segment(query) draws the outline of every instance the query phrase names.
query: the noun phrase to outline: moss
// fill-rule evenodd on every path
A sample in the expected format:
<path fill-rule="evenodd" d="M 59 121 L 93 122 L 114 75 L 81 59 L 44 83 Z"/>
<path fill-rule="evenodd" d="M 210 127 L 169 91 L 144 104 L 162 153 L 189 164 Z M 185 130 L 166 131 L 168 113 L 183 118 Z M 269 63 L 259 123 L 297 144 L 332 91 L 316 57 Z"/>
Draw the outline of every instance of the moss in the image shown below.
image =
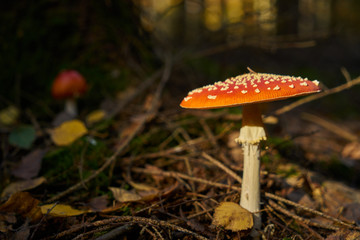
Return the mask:
<path fill-rule="evenodd" d="M 64 185 L 69 186 L 72 184 L 79 182 L 80 178 L 79 171 L 79 167 L 82 157 L 83 159 L 83 178 L 85 178 L 91 174 L 100 167 L 104 160 L 110 152 L 106 145 L 102 141 L 96 140 L 95 144 L 90 143 L 87 137 L 83 137 L 69 146 L 56 148 L 52 150 L 43 158 L 42 171 L 41 175 L 45 176 L 48 180 L 48 184 L 60 186 Z M 95 180 L 91 182 L 91 186 L 95 186 L 99 185 L 103 186 L 107 186 L 109 180 L 106 174 L 100 173 Z"/>

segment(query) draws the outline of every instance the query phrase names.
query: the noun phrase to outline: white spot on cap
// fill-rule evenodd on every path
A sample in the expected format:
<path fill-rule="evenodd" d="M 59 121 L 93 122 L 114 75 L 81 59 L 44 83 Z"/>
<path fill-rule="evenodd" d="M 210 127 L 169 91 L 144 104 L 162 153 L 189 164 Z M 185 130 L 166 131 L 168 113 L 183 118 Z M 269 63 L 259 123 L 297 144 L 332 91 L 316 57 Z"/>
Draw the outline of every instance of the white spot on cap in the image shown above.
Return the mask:
<path fill-rule="evenodd" d="M 238 86 L 234 86 L 234 89 L 238 89 L 239 87 Z"/>
<path fill-rule="evenodd" d="M 315 81 L 311 81 L 317 86 L 319 85 L 319 81 L 317 80 L 313 80 Z"/>
<path fill-rule="evenodd" d="M 290 88 L 294 88 L 295 87 L 294 84 L 289 85 Z"/>
<path fill-rule="evenodd" d="M 280 88 L 277 84 L 273 89 L 274 90 L 280 90 Z"/>
<path fill-rule="evenodd" d="M 247 90 L 242 90 L 241 93 L 245 94 L 246 92 L 247 94 Z"/>
<path fill-rule="evenodd" d="M 300 83 L 301 86 L 307 86 L 309 85 L 305 82 Z"/>
<path fill-rule="evenodd" d="M 266 84 L 267 84 L 271 83 L 268 81 L 263 82 Z"/>
<path fill-rule="evenodd" d="M 208 95 L 207 98 L 209 99 L 213 99 L 211 100 L 216 99 L 217 95 Z"/>
<path fill-rule="evenodd" d="M 232 93 L 234 91 L 229 91 L 226 93 Z"/>
<path fill-rule="evenodd" d="M 193 97 L 188 96 L 190 97 L 185 97 L 184 100 L 185 102 L 191 99 Z"/>
<path fill-rule="evenodd" d="M 255 90 L 256 93 L 260 93 L 260 91 L 258 88 L 256 89 Z"/>

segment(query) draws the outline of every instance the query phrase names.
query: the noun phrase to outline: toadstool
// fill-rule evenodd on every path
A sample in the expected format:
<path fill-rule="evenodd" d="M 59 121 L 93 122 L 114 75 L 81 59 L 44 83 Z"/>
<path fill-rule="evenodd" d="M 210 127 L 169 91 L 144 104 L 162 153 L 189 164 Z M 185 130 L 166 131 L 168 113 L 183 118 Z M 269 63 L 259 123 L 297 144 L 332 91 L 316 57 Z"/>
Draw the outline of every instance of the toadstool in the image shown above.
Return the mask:
<path fill-rule="evenodd" d="M 88 86 L 84 77 L 78 72 L 74 70 L 62 70 L 56 77 L 53 83 L 51 91 L 52 95 L 55 99 L 65 99 L 65 112 L 71 116 L 77 116 L 77 109 L 75 99 L 83 94 L 88 90 Z"/>
<path fill-rule="evenodd" d="M 257 230 L 261 229 L 260 202 L 260 148 L 259 144 L 261 140 L 266 140 L 266 134 L 263 125 L 260 108 L 259 107 L 260 103 L 284 99 L 292 97 L 315 93 L 320 91 L 318 80 L 311 81 L 306 78 L 253 72 L 249 67 L 250 73 L 244 74 L 221 81 L 190 91 L 180 104 L 180 107 L 194 109 L 210 109 L 228 107 L 233 107 L 243 105 L 242 118 L 242 126 L 240 130 L 240 135 L 235 141 L 242 145 L 244 157 L 244 163 L 240 205 L 254 214 L 254 227 L 251 235 L 254 237 L 260 236 Z"/>

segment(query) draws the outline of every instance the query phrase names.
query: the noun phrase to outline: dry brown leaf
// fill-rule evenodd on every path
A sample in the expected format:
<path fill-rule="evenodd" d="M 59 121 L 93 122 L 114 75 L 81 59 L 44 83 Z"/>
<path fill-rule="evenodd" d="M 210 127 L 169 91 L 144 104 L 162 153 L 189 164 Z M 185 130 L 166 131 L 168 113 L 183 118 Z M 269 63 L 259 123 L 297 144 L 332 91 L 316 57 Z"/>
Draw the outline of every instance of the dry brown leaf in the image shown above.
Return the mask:
<path fill-rule="evenodd" d="M 92 211 L 97 212 L 101 211 L 107 208 L 108 203 L 109 203 L 107 195 L 103 195 L 98 197 L 92 198 L 88 204 L 88 205 Z"/>
<path fill-rule="evenodd" d="M 128 182 L 132 187 L 138 191 L 159 191 L 156 188 L 146 184 L 140 183 L 136 183 L 132 181 L 128 181 Z"/>
<path fill-rule="evenodd" d="M 360 160 L 360 143 L 358 142 L 352 142 L 348 144 L 347 144 L 344 148 L 342 152 L 342 157 L 345 158 L 356 160 Z"/>
<path fill-rule="evenodd" d="M 216 226 L 220 226 L 225 228 L 226 230 L 230 230 L 235 232 L 244 230 L 248 230 L 252 228 L 253 226 L 253 217 L 252 213 L 242 207 L 238 204 L 231 202 L 223 202 L 215 209 L 214 218 L 212 224 Z"/>
<path fill-rule="evenodd" d="M 24 191 L 35 188 L 45 182 L 47 180 L 43 177 L 39 177 L 39 178 L 28 180 L 20 181 L 12 183 L 9 184 L 3 191 L 1 195 L 1 197 L 3 197 L 11 195 L 15 193 Z"/>
<path fill-rule="evenodd" d="M 26 179 L 30 179 L 37 176 L 40 170 L 41 166 L 42 159 L 45 155 L 47 151 L 47 149 L 36 149 L 28 154 L 22 158 L 19 164 L 12 170 L 12 174 L 17 177 L 19 178 Z"/>
<path fill-rule="evenodd" d="M 66 217 L 80 215 L 89 212 L 88 210 L 81 210 L 75 209 L 68 205 L 60 204 L 54 205 L 56 204 L 48 204 L 40 207 L 43 214 L 47 214 L 54 217 Z"/>
<path fill-rule="evenodd" d="M 0 207 L 0 212 L 11 213 L 15 213 L 23 216 L 23 217 L 31 219 L 32 222 L 36 222 L 40 220 L 42 216 L 42 214 L 38 205 L 40 201 L 32 197 L 29 193 L 25 192 L 18 192 L 16 193 L 11 195 L 9 199 L 3 204 Z"/>
<path fill-rule="evenodd" d="M 140 195 L 134 192 L 122 189 L 121 188 L 109 187 L 109 188 L 113 194 L 114 197 L 117 201 L 122 202 L 132 202 L 141 200 L 142 198 Z"/>
<path fill-rule="evenodd" d="M 73 120 L 62 123 L 59 127 L 57 127 L 50 131 L 50 133 L 52 140 L 56 145 L 60 146 L 64 146 L 69 145 L 79 138 L 86 134 L 87 134 L 88 131 L 83 122 L 79 120 Z"/>
<path fill-rule="evenodd" d="M 154 180 L 157 185 L 160 185 L 160 182 L 164 180 L 165 178 L 165 177 L 161 175 L 156 175 L 154 174 L 150 176 L 154 179 Z M 157 171 L 161 172 L 162 170 L 162 169 L 156 166 L 147 164 L 145 167 L 146 170 L 153 171 Z"/>

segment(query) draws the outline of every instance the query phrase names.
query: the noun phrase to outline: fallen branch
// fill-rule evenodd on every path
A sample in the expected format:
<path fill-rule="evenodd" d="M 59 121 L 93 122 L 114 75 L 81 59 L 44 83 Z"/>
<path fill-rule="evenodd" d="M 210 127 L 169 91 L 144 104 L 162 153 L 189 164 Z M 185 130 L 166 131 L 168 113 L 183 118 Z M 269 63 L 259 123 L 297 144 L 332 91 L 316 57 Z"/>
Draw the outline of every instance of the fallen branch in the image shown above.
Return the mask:
<path fill-rule="evenodd" d="M 218 161 L 214 158 L 207 154 L 208 153 L 203 152 L 202 154 L 202 158 L 203 157 L 209 161 L 214 164 L 221 169 L 226 173 L 237 181 L 241 184 L 242 180 L 240 176 L 239 176 L 234 172 L 225 166 L 225 165 Z"/>
<path fill-rule="evenodd" d="M 330 131 L 347 140 L 353 142 L 351 141 L 356 141 L 358 140 L 358 136 L 347 130 L 343 128 L 342 128 L 335 124 L 329 121 L 319 117 L 312 114 L 306 113 L 302 113 L 302 118 L 308 121 L 313 122 L 325 128 Z"/>
<path fill-rule="evenodd" d="M 305 224 L 313 226 L 319 228 L 336 231 L 340 229 L 337 227 L 332 226 L 314 222 L 308 219 L 306 219 L 294 214 L 287 210 L 283 208 L 277 204 L 273 201 L 270 200 L 269 203 L 270 206 L 284 214 L 294 219 L 295 220 L 302 222 Z"/>
<path fill-rule="evenodd" d="M 332 94 L 337 93 L 350 88 L 356 85 L 360 84 L 360 77 L 358 77 L 345 83 L 339 86 L 324 91 L 317 94 L 310 95 L 307 97 L 302 98 L 297 101 L 294 102 L 281 108 L 276 110 L 274 113 L 276 115 L 280 115 L 306 103 L 319 99 Z"/>
<path fill-rule="evenodd" d="M 167 222 L 167 221 L 158 220 L 141 217 L 129 216 L 122 216 L 118 217 L 114 217 L 109 219 L 101 220 L 95 222 L 76 225 L 69 229 L 64 231 L 57 234 L 52 238 L 58 239 L 74 233 L 86 228 L 96 227 L 97 228 L 105 225 L 109 225 L 118 223 L 135 224 L 140 224 L 153 226 L 158 227 L 166 228 L 172 231 L 177 231 L 185 233 L 191 235 L 197 239 L 204 240 L 208 240 L 208 238 L 202 236 L 196 233 L 186 229 Z"/>

